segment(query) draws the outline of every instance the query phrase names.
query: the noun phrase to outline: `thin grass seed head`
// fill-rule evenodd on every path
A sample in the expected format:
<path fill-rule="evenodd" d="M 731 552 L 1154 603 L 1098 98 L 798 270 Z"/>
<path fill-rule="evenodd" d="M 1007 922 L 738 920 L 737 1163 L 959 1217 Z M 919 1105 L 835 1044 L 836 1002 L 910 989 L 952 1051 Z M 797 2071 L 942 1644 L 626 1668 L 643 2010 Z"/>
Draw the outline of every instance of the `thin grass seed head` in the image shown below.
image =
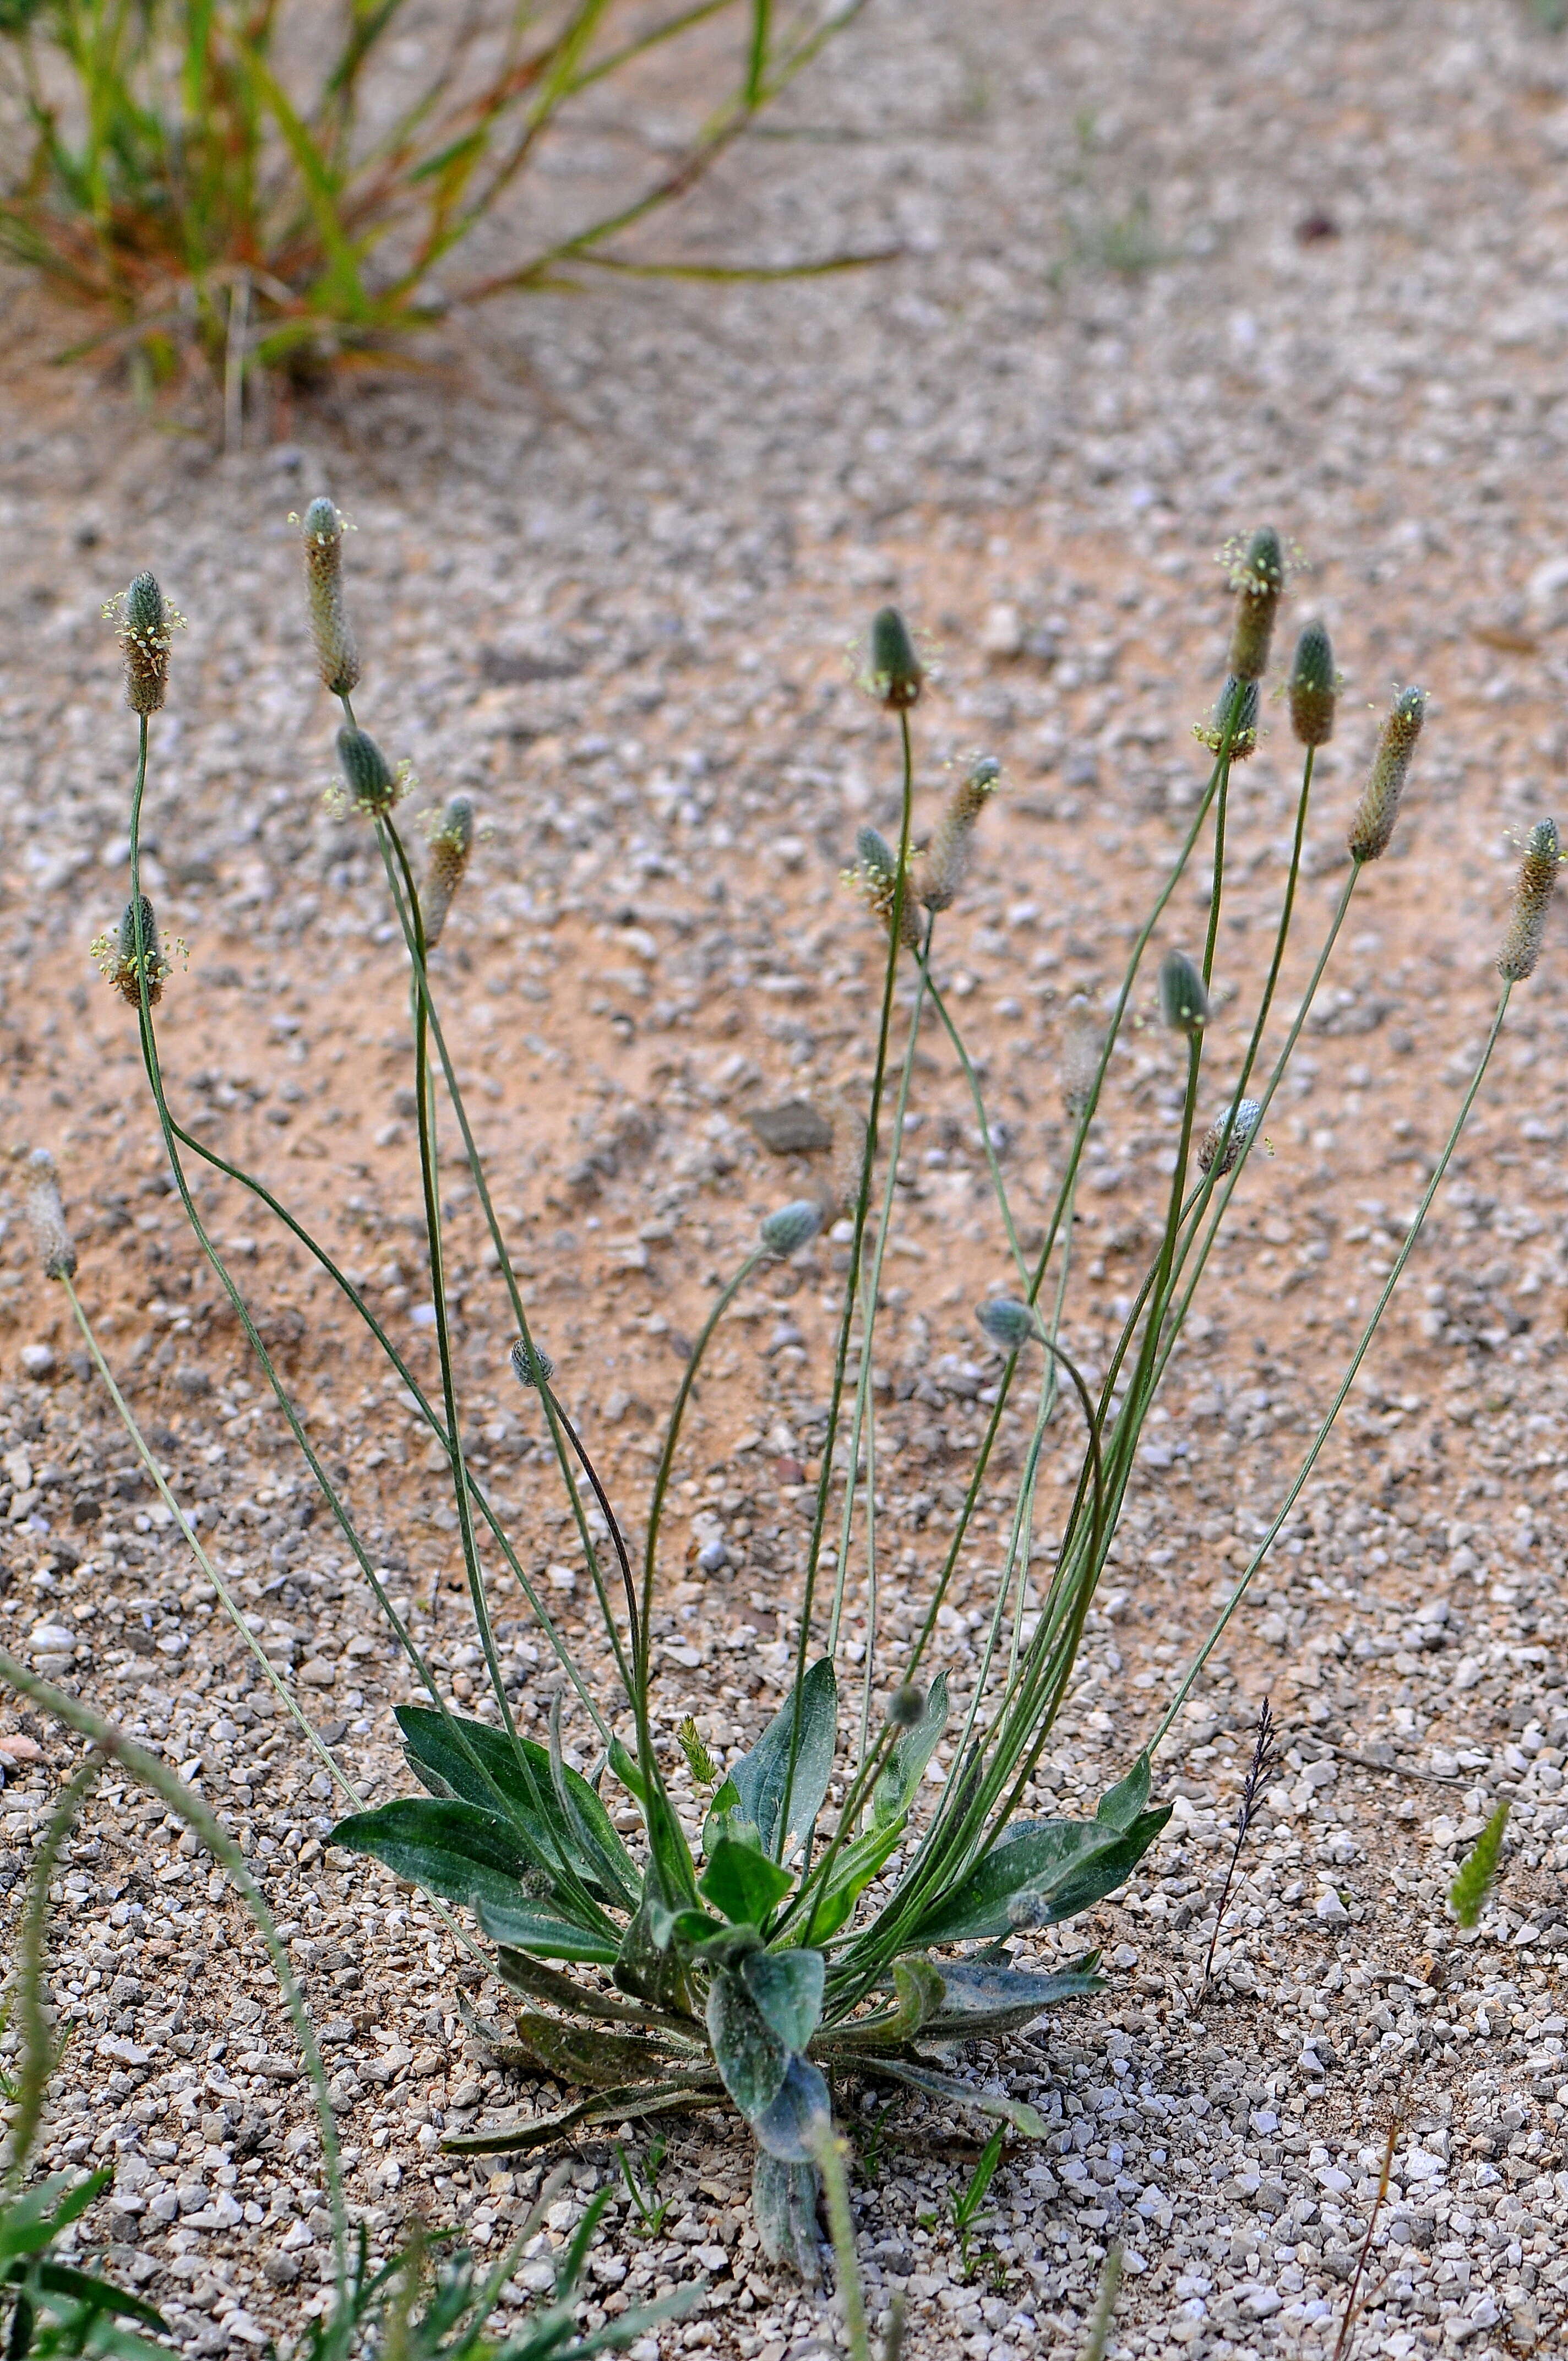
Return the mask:
<path fill-rule="evenodd" d="M 1197 1159 L 1200 1170 L 1206 1175 L 1218 1160 L 1218 1177 L 1223 1177 L 1233 1170 L 1257 1127 L 1262 1116 L 1261 1103 L 1255 1099 L 1244 1098 L 1237 1105 L 1226 1137 L 1226 1116 L 1222 1115 L 1210 1127 L 1200 1145 Z"/>
<path fill-rule="evenodd" d="M 134 1009 L 141 1006 L 141 977 L 146 972 L 148 1005 L 156 1006 L 161 999 L 163 984 L 173 970 L 160 945 L 153 905 L 145 894 L 126 905 L 116 935 L 102 934 L 90 948 L 103 975 Z M 176 937 L 170 947 L 182 960 L 186 955 L 186 945 Z"/>
<path fill-rule="evenodd" d="M 1164 1022 L 1172 1029 L 1191 1038 L 1201 1031 L 1209 1017 L 1209 999 L 1201 973 L 1188 955 L 1174 949 L 1166 953 L 1159 971 L 1159 992 Z"/>
<path fill-rule="evenodd" d="M 1270 526 L 1255 531 L 1243 553 L 1236 556 L 1230 569 L 1230 583 L 1238 597 L 1228 655 L 1229 671 L 1234 677 L 1255 683 L 1266 670 L 1275 620 L 1286 579 L 1285 555 L 1277 533 Z"/>
<path fill-rule="evenodd" d="M 1299 637 L 1288 686 L 1288 697 L 1293 732 L 1300 745 L 1315 748 L 1327 742 L 1333 731 L 1338 684 L 1329 633 L 1321 621 L 1314 620 L 1304 626 Z"/>
<path fill-rule="evenodd" d="M 360 681 L 361 664 L 356 642 L 345 609 L 342 582 L 342 544 L 347 522 L 332 500 L 321 496 L 311 502 L 302 519 L 291 516 L 290 522 L 300 526 L 306 558 L 309 618 L 320 675 L 329 693 L 348 696 Z"/>
<path fill-rule="evenodd" d="M 1504 1798 L 1495 1809 L 1450 1888 L 1449 1902 L 1461 1927 L 1472 1929 L 1478 1924 L 1498 1874 L 1502 1844 L 1510 1807 L 1509 1799 Z"/>
<path fill-rule="evenodd" d="M 104 617 L 115 620 L 125 660 L 126 701 L 132 710 L 144 718 L 163 708 L 167 691 L 172 632 L 186 620 L 166 601 L 155 575 L 145 570 L 135 577 L 126 589 L 104 604 Z"/>
<path fill-rule="evenodd" d="M 1246 760 L 1257 750 L 1260 701 L 1259 683 L 1231 674 L 1217 700 L 1210 722 L 1193 724 L 1193 735 L 1212 752 L 1218 754 L 1229 741 L 1229 759 L 1233 763 Z M 1232 722 L 1233 700 L 1239 697 L 1239 705 Z"/>
<path fill-rule="evenodd" d="M 1426 695 L 1420 687 L 1408 687 L 1398 694 L 1383 725 L 1369 776 L 1355 811 L 1347 841 L 1353 859 L 1364 862 L 1379 858 L 1388 849 L 1416 743 L 1425 718 Z"/>
<path fill-rule="evenodd" d="M 540 1390 L 548 1384 L 554 1372 L 554 1363 L 549 1355 L 522 1338 L 518 1338 L 510 1351 L 511 1367 L 522 1386 Z"/>
<path fill-rule="evenodd" d="M 676 1739 L 695 1783 L 708 1789 L 718 1786 L 721 1776 L 720 1769 L 714 1763 L 702 1741 L 695 1717 L 687 1715 L 676 1727 Z"/>
<path fill-rule="evenodd" d="M 337 732 L 336 748 L 345 787 L 336 793 L 340 804 L 367 817 L 377 817 L 391 809 L 408 789 L 411 776 L 401 763 L 395 774 L 374 740 L 359 729 L 345 726 Z"/>
<path fill-rule="evenodd" d="M 906 1682 L 894 1691 L 888 1704 L 886 1719 L 889 1726 L 900 1731 L 908 1731 L 918 1726 L 926 1711 L 927 1697 L 925 1690 L 916 1683 Z"/>
<path fill-rule="evenodd" d="M 47 1149 L 38 1148 L 28 1159 L 29 1187 L 27 1203 L 27 1217 L 46 1278 L 56 1279 L 74 1276 L 79 1264 L 67 1224 L 52 1158 Z"/>
<path fill-rule="evenodd" d="M 1521 983 L 1533 973 L 1541 953 L 1548 912 L 1556 888 L 1562 857 L 1557 826 L 1552 819 L 1542 819 L 1531 829 L 1519 873 L 1508 928 L 1497 968 L 1508 983 Z"/>
<path fill-rule="evenodd" d="M 991 756 L 977 760 L 954 793 L 920 863 L 916 897 L 929 912 L 944 911 L 952 905 L 966 875 L 972 854 L 976 822 L 1000 783 L 1001 765 Z"/>
<path fill-rule="evenodd" d="M 986 1334 L 1002 1351 L 1010 1355 L 1017 1352 L 1037 1334 L 1037 1321 L 1033 1308 L 1029 1304 L 1012 1299 L 1000 1298 L 984 1301 L 976 1309 L 977 1320 Z"/>
<path fill-rule="evenodd" d="M 905 620 L 897 609 L 888 606 L 879 610 L 873 618 L 870 638 L 869 679 L 872 693 L 891 710 L 904 710 L 913 707 L 919 697 L 925 675 Z"/>
<path fill-rule="evenodd" d="M 761 1242 L 766 1252 L 782 1258 L 791 1255 L 816 1236 L 821 1226 L 823 1216 L 821 1205 L 811 1200 L 797 1200 L 790 1202 L 767 1215 L 761 1224 Z"/>
<path fill-rule="evenodd" d="M 422 907 L 427 949 L 433 949 L 441 937 L 450 907 L 465 876 L 474 838 L 475 814 L 471 797 L 459 794 L 452 796 L 439 814 L 433 815 L 428 831 L 429 854 Z"/>

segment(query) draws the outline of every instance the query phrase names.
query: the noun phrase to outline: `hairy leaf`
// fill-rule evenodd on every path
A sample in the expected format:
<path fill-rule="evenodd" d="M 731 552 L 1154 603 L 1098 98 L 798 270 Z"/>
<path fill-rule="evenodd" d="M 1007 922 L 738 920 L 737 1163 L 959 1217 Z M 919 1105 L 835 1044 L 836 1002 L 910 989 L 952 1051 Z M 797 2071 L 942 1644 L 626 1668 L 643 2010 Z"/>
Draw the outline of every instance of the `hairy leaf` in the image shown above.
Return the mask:
<path fill-rule="evenodd" d="M 729 1775 L 746 1817 L 756 1823 L 762 1849 L 776 1860 L 788 1861 L 818 1815 L 829 1784 L 837 1736 L 837 1690 L 833 1664 L 826 1658 L 812 1665 L 750 1753 L 732 1766 Z M 789 1772 L 790 1752 L 798 1708 L 799 1745 L 792 1780 Z M 789 1786 L 788 1827 L 784 1826 L 785 1787 Z"/>
<path fill-rule="evenodd" d="M 741 1982 L 774 2036 L 792 2052 L 804 2052 L 820 2020 L 825 1985 L 825 1961 L 821 1952 L 811 1948 L 775 1951 L 755 1950 L 740 1962 L 739 1972 Z"/>
<path fill-rule="evenodd" d="M 863 2059 L 863 2070 L 902 2082 L 928 2095 L 950 2100 L 992 2118 L 1005 2121 L 1027 2137 L 1045 2138 L 1050 2128 L 1036 2109 L 1006 2094 L 977 2088 L 957 2079 L 903 2060 L 876 2057 Z"/>
<path fill-rule="evenodd" d="M 720 1967 L 713 1976 L 707 1995 L 706 2020 L 713 2054 L 727 2091 L 742 2114 L 754 2124 L 783 2087 L 790 2062 L 790 2047 L 774 2031 L 736 1969 Z"/>
<path fill-rule="evenodd" d="M 555 1877 L 566 1863 L 601 1900 L 629 1909 L 635 1908 L 641 1880 L 598 1795 L 581 1775 L 564 1765 L 558 1791 L 547 1749 L 532 1741 L 519 1740 L 516 1750 L 505 1732 L 468 1718 L 451 1722 L 432 1708 L 405 1705 L 396 1710 L 411 1768 L 433 1794 L 464 1801 L 499 1817 L 508 1809 L 528 1834 L 543 1872 Z"/>
<path fill-rule="evenodd" d="M 787 1894 L 793 1882 L 790 1873 L 759 1850 L 726 1837 L 718 1839 L 709 1849 L 708 1865 L 697 1886 L 702 1896 L 731 1921 L 762 1926 L 776 1904 Z"/>
<path fill-rule="evenodd" d="M 751 2127 L 761 2147 L 783 2162 L 797 2164 L 810 2161 L 831 2128 L 831 2108 L 827 2082 L 818 2066 L 805 2058 L 791 2057 L 782 2085 L 768 2107 L 750 2118 Z"/>
<path fill-rule="evenodd" d="M 944 1995 L 921 2030 L 936 2040 L 989 2037 L 1026 2026 L 1047 2008 L 1071 1999 L 1090 1996 L 1104 1989 L 1103 1979 L 1095 1972 L 1098 1954 L 1089 1954 L 1088 1962 L 1048 1973 L 967 1960 L 943 1964 Z"/>
<path fill-rule="evenodd" d="M 612 1965 L 619 1955 L 614 1932 L 594 1929 L 557 1910 L 554 1903 L 534 1904 L 520 1892 L 513 1900 L 480 1900 L 477 1912 L 483 1930 L 492 1940 L 517 1952 L 531 1952 L 541 1958 Z"/>
<path fill-rule="evenodd" d="M 810 2163 L 789 2164 L 762 2149 L 756 2157 L 753 2172 L 752 2208 L 762 2252 L 769 2261 L 792 2269 L 814 2281 L 820 2270 L 821 2247 L 817 2221 L 818 2185 L 817 2169 Z"/>
<path fill-rule="evenodd" d="M 1169 1805 L 1136 1817 L 1124 1831 L 1113 1820 L 1028 1822 L 1014 1824 L 948 1894 L 938 1899 L 914 1929 L 913 1939 L 922 1946 L 1003 1937 L 1018 1926 L 1046 1926 L 1068 1918 L 1102 1898 L 1124 1880 L 1170 1816 Z"/>

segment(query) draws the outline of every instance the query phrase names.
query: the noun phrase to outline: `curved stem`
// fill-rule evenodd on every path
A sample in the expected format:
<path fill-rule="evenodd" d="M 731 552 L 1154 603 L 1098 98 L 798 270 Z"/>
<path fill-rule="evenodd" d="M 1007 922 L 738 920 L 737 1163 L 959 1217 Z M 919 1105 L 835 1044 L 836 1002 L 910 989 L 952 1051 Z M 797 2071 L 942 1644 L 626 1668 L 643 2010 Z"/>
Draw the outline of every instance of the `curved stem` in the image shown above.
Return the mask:
<path fill-rule="evenodd" d="M 1439 1159 L 1332 1401 L 1273 1521 L 1246 1566 L 1212 1631 L 1194 1658 L 1147 1749 L 1151 1755 L 1165 1738 L 1207 1661 L 1299 1498 L 1325 1444 L 1374 1338 L 1388 1303 L 1417 1244 L 1428 1213 L 1459 1143 L 1501 1032 L 1512 987 L 1505 983 L 1485 1047 Z"/>
<path fill-rule="evenodd" d="M 346 2275 L 347 2226 L 334 2108 L 320 2050 L 287 1952 L 268 1905 L 250 1875 L 240 1849 L 208 1806 L 162 1762 L 140 1747 L 79 1698 L 54 1687 L 0 1649 L 0 1681 L 92 1742 L 100 1756 L 116 1762 L 156 1795 L 190 1828 L 234 1883 L 258 1927 L 278 1978 L 313 2088 L 327 2180 L 340 2309 Z"/>

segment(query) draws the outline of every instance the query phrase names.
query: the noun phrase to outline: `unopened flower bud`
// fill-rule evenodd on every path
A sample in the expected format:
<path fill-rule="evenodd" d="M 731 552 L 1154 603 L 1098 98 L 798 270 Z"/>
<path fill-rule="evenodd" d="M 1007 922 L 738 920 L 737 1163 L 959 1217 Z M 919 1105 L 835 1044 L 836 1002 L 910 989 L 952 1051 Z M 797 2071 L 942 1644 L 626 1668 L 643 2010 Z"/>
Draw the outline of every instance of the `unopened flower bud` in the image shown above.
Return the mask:
<path fill-rule="evenodd" d="M 1228 750 L 1228 758 L 1233 763 L 1246 760 L 1257 750 L 1260 699 L 1258 683 L 1233 675 L 1228 677 L 1215 705 L 1210 723 L 1194 725 L 1194 735 L 1216 755 Z"/>
<path fill-rule="evenodd" d="M 1202 1029 L 1209 1017 L 1208 995 L 1200 972 L 1185 953 L 1173 950 L 1165 954 L 1158 975 L 1162 1014 L 1167 1026 L 1191 1038 Z"/>
<path fill-rule="evenodd" d="M 27 1216 L 46 1277 L 53 1279 L 73 1276 L 77 1268 L 77 1255 L 67 1227 L 52 1158 L 46 1149 L 36 1149 L 29 1159 L 30 1184 L 27 1204 Z"/>
<path fill-rule="evenodd" d="M 529 1388 L 540 1389 L 546 1386 L 554 1374 L 554 1365 L 550 1356 L 526 1340 L 520 1337 L 511 1348 L 510 1358 L 513 1370 L 521 1383 Z"/>
<path fill-rule="evenodd" d="M 987 756 L 975 763 L 953 796 L 921 862 L 917 897 L 933 913 L 949 907 L 958 894 L 971 859 L 976 821 L 1000 782 L 1000 764 Z"/>
<path fill-rule="evenodd" d="M 342 545 L 345 522 L 333 501 L 323 497 L 312 500 L 301 522 L 306 559 L 310 625 L 322 682 L 333 695 L 349 695 L 359 682 L 361 668 L 357 646 L 345 609 L 342 582 Z"/>
<path fill-rule="evenodd" d="M 820 1228 L 823 1217 L 820 1206 L 812 1200 L 798 1200 L 775 1210 L 764 1218 L 761 1225 L 762 1245 L 769 1253 L 783 1257 L 792 1254 L 816 1235 Z"/>
<path fill-rule="evenodd" d="M 1379 858 L 1388 849 L 1415 746 L 1424 720 L 1426 700 L 1424 691 L 1411 686 L 1399 694 L 1384 723 L 1370 774 L 1354 817 L 1347 845 L 1354 860 L 1364 862 Z"/>
<path fill-rule="evenodd" d="M 1269 526 L 1255 531 L 1244 554 L 1233 566 L 1230 578 L 1238 598 L 1228 657 L 1230 673 L 1237 678 L 1256 682 L 1266 669 L 1274 622 L 1285 579 L 1284 555 L 1277 533 Z"/>
<path fill-rule="evenodd" d="M 103 612 L 115 620 L 125 659 L 126 702 L 143 719 L 162 708 L 167 690 L 172 631 L 184 620 L 166 601 L 154 574 L 145 571 L 137 575 L 126 589 L 106 604 Z"/>
<path fill-rule="evenodd" d="M 904 1732 L 917 1727 L 926 1710 L 927 1694 L 917 1683 L 904 1683 L 894 1694 L 887 1708 L 887 1722 L 893 1728 Z"/>
<path fill-rule="evenodd" d="M 453 900 L 466 873 L 474 834 L 474 808 L 470 797 L 461 794 L 452 796 L 429 831 L 429 858 L 422 906 L 426 950 L 433 949 L 440 938 Z"/>
<path fill-rule="evenodd" d="M 339 763 L 351 804 L 362 813 L 376 815 L 389 810 L 398 798 L 398 783 L 378 744 L 364 731 L 346 726 L 339 730 L 336 741 Z"/>
<path fill-rule="evenodd" d="M 1332 737 L 1335 717 L 1337 681 L 1329 633 L 1321 621 L 1309 621 L 1299 636 L 1288 686 L 1288 702 L 1293 731 L 1301 745 L 1317 748 Z"/>
<path fill-rule="evenodd" d="M 1497 964 L 1499 972 L 1508 983 L 1522 982 L 1533 972 L 1540 955 L 1547 916 L 1558 880 L 1561 856 L 1558 829 L 1553 820 L 1542 819 L 1532 829 L 1519 873 L 1509 927 Z"/>
<path fill-rule="evenodd" d="M 917 702 L 924 677 L 907 627 L 899 610 L 890 606 L 880 609 L 873 620 L 871 633 L 870 671 L 872 691 L 891 709 L 906 709 Z"/>
<path fill-rule="evenodd" d="M 1262 1115 L 1261 1103 L 1252 1098 L 1243 1098 L 1236 1106 L 1227 1132 L 1227 1116 L 1221 1116 L 1209 1129 L 1198 1148 L 1198 1169 L 1206 1175 L 1218 1163 L 1218 1177 L 1224 1177 L 1234 1168 L 1243 1151 L 1255 1131 Z"/>
<path fill-rule="evenodd" d="M 984 1301 L 976 1309 L 977 1320 L 989 1337 L 1006 1354 L 1015 1353 L 1038 1334 L 1036 1317 L 1032 1306 L 1015 1300 L 1002 1298 Z"/>

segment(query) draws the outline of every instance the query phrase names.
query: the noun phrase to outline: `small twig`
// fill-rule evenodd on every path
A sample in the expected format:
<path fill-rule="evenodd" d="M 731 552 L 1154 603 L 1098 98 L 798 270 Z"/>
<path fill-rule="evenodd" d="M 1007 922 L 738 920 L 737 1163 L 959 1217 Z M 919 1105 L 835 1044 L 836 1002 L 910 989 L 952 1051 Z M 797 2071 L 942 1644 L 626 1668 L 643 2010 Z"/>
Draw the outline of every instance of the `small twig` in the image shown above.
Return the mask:
<path fill-rule="evenodd" d="M 1266 1696 L 1259 1715 L 1253 1757 L 1245 1781 L 1237 1817 L 1235 1840 L 1221 1890 L 1211 1941 L 1200 1985 L 1190 2005 L 1196 2011 L 1206 1995 L 1212 1979 L 1220 1932 L 1223 1925 L 1230 1894 L 1241 1854 L 1266 1779 L 1279 1761 L 1278 1728 L 1272 1715 L 1270 1701 Z"/>
<path fill-rule="evenodd" d="M 1347 2296 L 1345 2310 L 1331 2361 L 1346 2361 L 1351 2347 L 1363 2280 L 1391 2178 L 1392 2163 L 1404 2122 L 1420 2051 L 1413 2048 L 1397 2096 L 1387 2136 L 1376 2195 L 1359 2252 Z"/>
<path fill-rule="evenodd" d="M 1459 1773 L 1444 1774 L 1415 1769 L 1399 1763 L 1382 1763 L 1352 1752 L 1332 1741 L 1321 1741 L 1339 1759 L 1362 1769 L 1401 1777 L 1417 1783 L 1458 1785 L 1466 1784 Z"/>

